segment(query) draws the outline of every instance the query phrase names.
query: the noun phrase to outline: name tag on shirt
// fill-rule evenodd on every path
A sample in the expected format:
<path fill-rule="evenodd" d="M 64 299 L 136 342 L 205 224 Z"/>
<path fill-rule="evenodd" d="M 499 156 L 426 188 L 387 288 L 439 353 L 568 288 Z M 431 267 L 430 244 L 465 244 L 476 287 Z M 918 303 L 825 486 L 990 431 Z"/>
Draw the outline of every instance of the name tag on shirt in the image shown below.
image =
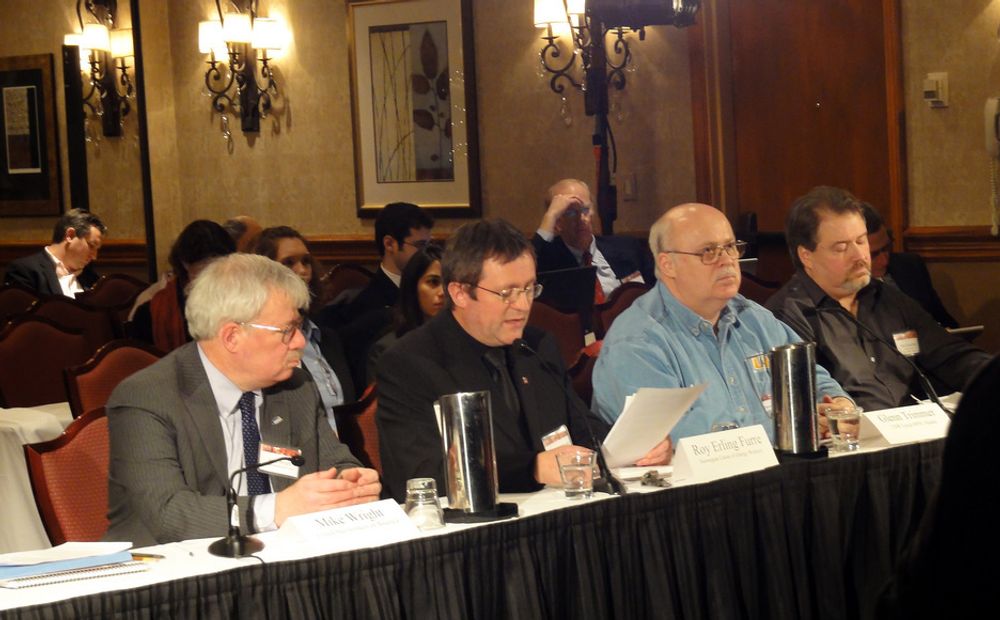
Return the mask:
<path fill-rule="evenodd" d="M 301 450 L 296 448 L 276 446 L 261 442 L 258 459 L 258 463 L 265 463 L 272 460 L 285 457 L 301 456 Z M 275 475 L 292 479 L 298 479 L 299 475 L 299 467 L 286 460 L 268 465 L 261 466 L 258 470 L 270 475 Z"/>
<path fill-rule="evenodd" d="M 893 338 L 898 351 L 904 355 L 910 357 L 919 354 L 920 350 L 918 336 L 916 330 L 909 330 L 904 332 L 894 333 Z"/>
<path fill-rule="evenodd" d="M 572 445 L 572 441 L 566 425 L 562 424 L 556 429 L 542 437 L 541 440 L 546 451 L 554 449 L 563 446 Z"/>

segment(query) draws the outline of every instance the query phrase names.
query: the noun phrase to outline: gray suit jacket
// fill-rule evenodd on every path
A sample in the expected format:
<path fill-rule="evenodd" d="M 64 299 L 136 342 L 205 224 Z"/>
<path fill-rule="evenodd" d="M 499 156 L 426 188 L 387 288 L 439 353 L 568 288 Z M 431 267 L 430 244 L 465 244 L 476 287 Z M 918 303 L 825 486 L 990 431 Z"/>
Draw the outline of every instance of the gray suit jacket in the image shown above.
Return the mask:
<path fill-rule="evenodd" d="M 112 394 L 107 405 L 110 441 L 108 540 L 131 541 L 138 546 L 195 538 L 225 536 L 228 526 L 225 498 L 228 480 L 226 448 L 216 402 L 195 344 L 191 342 L 122 382 Z M 260 415 L 262 441 L 301 449 L 306 462 L 299 470 L 301 475 L 334 466 L 345 469 L 361 465 L 330 430 L 317 390 L 305 372 L 297 369 L 288 380 L 266 389 Z M 271 487 L 276 493 L 291 485 L 293 480 L 271 475 Z M 238 499 L 244 531 L 249 531 L 246 525 L 247 497 Z"/>

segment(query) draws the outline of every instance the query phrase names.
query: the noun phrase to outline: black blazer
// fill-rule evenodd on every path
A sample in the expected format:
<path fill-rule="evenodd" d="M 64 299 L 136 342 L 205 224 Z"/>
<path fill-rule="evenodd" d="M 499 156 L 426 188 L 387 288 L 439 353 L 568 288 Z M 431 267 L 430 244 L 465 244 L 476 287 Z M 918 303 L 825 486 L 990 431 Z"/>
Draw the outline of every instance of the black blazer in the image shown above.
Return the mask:
<path fill-rule="evenodd" d="M 34 290 L 43 295 L 63 295 L 55 269 L 55 265 L 43 249 L 34 254 L 14 260 L 7 267 L 4 281 L 17 283 Z M 90 288 L 99 280 L 99 275 L 89 263 L 76 278 L 85 290 Z"/>
<path fill-rule="evenodd" d="M 416 477 L 434 477 L 440 493 L 445 493 L 443 447 L 432 404 L 441 396 L 466 391 L 490 390 L 494 382 L 482 356 L 489 348 L 472 338 L 457 322 L 450 311 L 444 310 L 429 322 L 407 334 L 382 355 L 377 372 L 378 407 L 375 420 L 379 431 L 384 490 L 399 502 L 404 498 L 406 480 Z M 534 479 L 534 459 L 543 449 L 541 438 L 565 423 L 575 444 L 594 448 L 592 437 L 603 438 L 609 427 L 593 415 L 573 391 L 566 376 L 554 339 L 547 333 L 529 326 L 525 329 L 524 340 L 538 355 L 515 346 L 511 348 L 511 375 L 518 392 L 524 416 L 509 411 L 499 395 L 492 397 L 493 431 L 500 492 L 529 492 L 542 488 Z M 553 366 L 553 371 L 545 369 L 543 362 Z"/>
<path fill-rule="evenodd" d="M 891 253 L 887 271 L 895 285 L 907 295 L 915 300 L 940 324 L 945 327 L 958 327 L 958 323 L 947 310 L 944 306 L 934 288 L 926 264 L 918 254 L 908 253 Z"/>
<path fill-rule="evenodd" d="M 618 278 L 622 279 L 638 271 L 647 285 L 655 284 L 655 274 L 652 256 L 647 246 L 638 239 L 624 236 L 595 236 L 597 248 L 605 258 Z M 546 242 L 537 232 L 532 239 L 537 261 L 537 268 L 539 272 L 573 268 L 580 266 L 573 254 L 560 237 L 556 237 L 550 242 Z"/>

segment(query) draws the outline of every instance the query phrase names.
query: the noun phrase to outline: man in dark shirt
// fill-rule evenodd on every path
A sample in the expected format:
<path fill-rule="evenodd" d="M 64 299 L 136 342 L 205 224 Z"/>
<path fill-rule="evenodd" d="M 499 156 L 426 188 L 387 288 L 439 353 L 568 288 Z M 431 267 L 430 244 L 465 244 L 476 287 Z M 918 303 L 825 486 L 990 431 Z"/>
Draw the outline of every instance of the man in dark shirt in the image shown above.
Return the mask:
<path fill-rule="evenodd" d="M 403 499 L 407 478 L 434 477 L 441 492 L 445 492 L 443 447 L 432 404 L 442 396 L 460 392 L 490 390 L 499 490 L 503 492 L 527 492 L 539 489 L 542 484 L 560 484 L 555 455 L 561 451 L 593 446 L 593 439 L 603 437 L 608 429 L 573 393 L 552 335 L 525 325 L 535 296 L 539 293 L 532 250 L 524 236 L 506 221 L 479 221 L 460 228 L 450 241 L 441 263 L 447 307 L 427 323 L 405 336 L 382 355 L 377 374 L 378 408 L 376 414 L 385 487 L 396 500 Z M 542 438 L 558 430 L 566 430 L 575 445 L 545 451 Z M 656 464 L 666 462 L 670 444 L 666 440 L 649 452 L 639 464 Z"/>
<path fill-rule="evenodd" d="M 867 230 L 859 201 L 846 190 L 819 186 L 795 201 L 786 219 L 786 238 L 797 272 L 787 284 L 768 300 L 767 307 L 805 339 L 817 342 L 817 362 L 824 366 L 864 410 L 875 410 L 911 404 L 910 394 L 922 394 L 916 373 L 904 357 L 917 365 L 939 389 L 959 390 L 989 358 L 987 354 L 946 331 L 913 300 L 894 287 L 872 279 Z"/>
<path fill-rule="evenodd" d="M 862 203 L 862 207 L 867 229 L 871 258 L 872 277 L 895 286 L 919 303 L 942 326 L 951 328 L 958 327 L 958 323 L 950 314 L 944 306 L 933 286 L 926 264 L 918 254 L 893 252 L 892 248 L 893 240 L 891 230 L 884 226 L 883 220 L 877 211 L 868 203 Z"/>

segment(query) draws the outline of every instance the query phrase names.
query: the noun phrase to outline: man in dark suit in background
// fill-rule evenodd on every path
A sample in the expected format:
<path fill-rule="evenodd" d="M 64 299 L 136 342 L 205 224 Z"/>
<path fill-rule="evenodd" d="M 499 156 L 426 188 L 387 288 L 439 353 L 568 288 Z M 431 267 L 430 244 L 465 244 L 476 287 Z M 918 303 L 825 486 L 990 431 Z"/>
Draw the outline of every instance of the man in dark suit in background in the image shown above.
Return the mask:
<path fill-rule="evenodd" d="M 534 298 L 539 292 L 531 246 L 521 233 L 506 221 L 480 221 L 460 228 L 449 242 L 442 261 L 442 275 L 446 292 L 446 308 L 418 329 L 411 331 L 382 355 L 377 373 L 378 409 L 376 413 L 385 486 L 397 501 L 404 497 L 406 480 L 416 477 L 434 477 L 441 492 L 445 491 L 442 441 L 432 404 L 443 395 L 472 391 L 490 391 L 499 491 L 504 492 L 526 492 L 561 483 L 555 454 L 582 446 L 593 447 L 594 438 L 602 438 L 608 429 L 572 391 L 553 338 L 545 332 L 525 325 Z M 642 464 L 666 463 L 669 445 L 664 441 L 647 455 Z M 566 434 L 573 444 L 546 450 L 544 438 L 553 434 Z"/>
<path fill-rule="evenodd" d="M 893 236 L 891 230 L 884 226 L 881 216 L 869 203 L 863 202 L 862 207 L 866 224 L 871 258 L 871 276 L 893 285 L 915 300 L 943 327 L 953 328 L 958 327 L 958 323 L 945 308 L 933 286 L 926 264 L 918 254 L 892 252 Z"/>
<path fill-rule="evenodd" d="M 72 209 L 61 216 L 54 227 L 52 243 L 36 253 L 13 261 L 8 265 L 5 276 L 5 282 L 20 284 L 44 295 L 63 295 L 71 297 L 92 287 L 99 277 L 90 263 L 97 258 L 106 228 L 98 216 L 79 209 Z"/>
<path fill-rule="evenodd" d="M 652 257 L 643 241 L 631 237 L 594 235 L 592 225 L 594 207 L 587 184 L 577 179 L 563 179 L 549 188 L 546 195 L 546 211 L 532 240 L 537 260 L 537 271 L 542 272 L 593 265 L 596 269 L 600 292 L 595 292 L 595 303 L 601 303 L 622 283 L 634 281 L 652 285 L 655 281 Z"/>
<path fill-rule="evenodd" d="M 130 540 L 137 546 L 224 535 L 227 529 L 226 496 L 230 476 L 239 469 L 258 463 L 263 444 L 300 451 L 306 463 L 291 477 L 252 471 L 236 477 L 241 519 L 249 532 L 278 528 L 287 517 L 342 506 L 377 500 L 381 489 L 376 471 L 363 468 L 331 431 L 318 391 L 299 364 L 304 343 L 300 311 L 309 307 L 308 287 L 288 268 L 261 255 L 232 254 L 212 262 L 194 281 L 184 309 L 193 341 L 122 382 L 111 395 L 107 407 L 110 441 L 108 540 Z"/>

